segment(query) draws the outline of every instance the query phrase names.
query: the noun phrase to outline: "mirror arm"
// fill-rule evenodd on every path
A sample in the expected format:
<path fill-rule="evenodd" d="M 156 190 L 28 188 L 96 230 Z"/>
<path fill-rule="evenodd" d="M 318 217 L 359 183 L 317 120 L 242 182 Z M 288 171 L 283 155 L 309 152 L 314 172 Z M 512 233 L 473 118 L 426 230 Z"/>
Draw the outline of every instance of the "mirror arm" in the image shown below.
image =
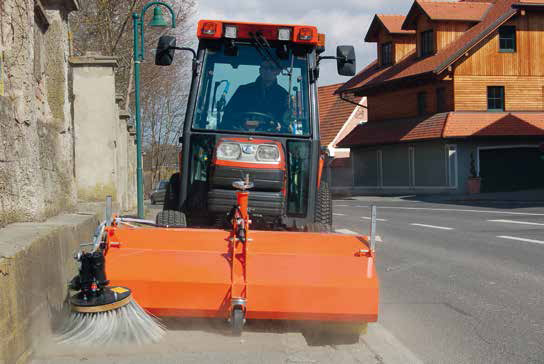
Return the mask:
<path fill-rule="evenodd" d="M 184 51 L 188 51 L 192 53 L 193 55 L 193 59 L 196 59 L 197 57 L 196 51 L 194 49 L 187 47 L 170 47 L 170 49 L 180 50 Z"/>
<path fill-rule="evenodd" d="M 326 56 L 319 56 L 318 59 L 318 65 L 321 61 L 322 60 L 339 60 L 343 61 L 347 63 L 348 61 L 346 57 L 327 56 Z"/>
<path fill-rule="evenodd" d="M 196 75 L 197 74 L 199 61 L 198 62 L 197 55 L 197 54 L 195 50 L 191 48 L 187 47 L 170 47 L 170 49 L 172 49 L 184 51 L 188 51 L 192 53 L 193 57 L 192 61 L 193 65 L 193 71 Z"/>

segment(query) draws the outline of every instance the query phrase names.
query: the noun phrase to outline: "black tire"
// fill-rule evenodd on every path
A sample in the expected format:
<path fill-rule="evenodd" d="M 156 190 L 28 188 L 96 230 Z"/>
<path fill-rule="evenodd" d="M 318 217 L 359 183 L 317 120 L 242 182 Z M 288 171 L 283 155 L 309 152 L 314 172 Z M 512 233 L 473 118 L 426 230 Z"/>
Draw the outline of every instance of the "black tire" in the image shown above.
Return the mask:
<path fill-rule="evenodd" d="M 315 214 L 315 218 L 314 220 L 316 224 L 323 225 L 323 228 L 330 230 L 332 229 L 332 196 L 329 187 L 328 182 L 324 181 L 321 181 L 316 201 Z"/>
<path fill-rule="evenodd" d="M 156 224 L 163 226 L 174 227 L 183 227 L 183 228 L 187 227 L 186 216 L 182 213 L 178 211 L 172 210 L 164 210 L 159 212 L 156 216 Z"/>
<path fill-rule="evenodd" d="M 179 172 L 172 175 L 167 186 L 164 198 L 163 207 L 163 211 L 172 210 L 179 210 L 179 199 L 181 187 L 181 178 Z"/>
<path fill-rule="evenodd" d="M 245 315 L 243 310 L 241 307 L 237 307 L 232 310 L 231 317 L 230 326 L 231 324 L 231 331 L 232 335 L 237 337 L 241 336 L 243 329 L 245 319 Z"/>

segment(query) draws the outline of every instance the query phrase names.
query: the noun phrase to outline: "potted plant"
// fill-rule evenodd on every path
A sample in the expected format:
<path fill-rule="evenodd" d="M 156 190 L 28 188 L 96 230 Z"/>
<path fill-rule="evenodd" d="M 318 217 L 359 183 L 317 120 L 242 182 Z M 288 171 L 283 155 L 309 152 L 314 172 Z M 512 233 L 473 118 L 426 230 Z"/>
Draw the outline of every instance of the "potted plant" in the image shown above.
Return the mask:
<path fill-rule="evenodd" d="M 467 189 L 469 194 L 476 194 L 480 193 L 481 187 L 481 177 L 478 176 L 477 173 L 475 165 L 474 152 L 471 152 L 470 175 L 470 176 L 467 181 Z"/>

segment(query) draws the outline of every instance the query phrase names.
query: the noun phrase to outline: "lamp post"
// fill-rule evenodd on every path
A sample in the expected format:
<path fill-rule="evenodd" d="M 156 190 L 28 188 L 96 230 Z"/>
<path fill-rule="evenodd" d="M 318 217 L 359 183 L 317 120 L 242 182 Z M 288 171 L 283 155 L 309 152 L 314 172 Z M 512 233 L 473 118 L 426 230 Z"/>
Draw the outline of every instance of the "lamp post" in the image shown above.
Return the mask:
<path fill-rule="evenodd" d="M 168 25 L 163 16 L 160 6 L 164 6 L 169 10 L 171 17 L 171 27 L 175 29 L 175 15 L 171 6 L 163 2 L 157 1 L 146 4 L 143 8 L 140 15 L 136 13 L 132 14 L 133 21 L 134 43 L 133 47 L 134 59 L 135 104 L 136 132 L 137 156 L 137 205 L 139 218 L 144 218 L 143 189 L 142 147 L 142 132 L 141 121 L 140 98 L 140 68 L 141 64 L 144 60 L 145 47 L 144 42 L 144 19 L 146 11 L 151 7 L 155 5 L 153 18 L 149 25 L 153 27 L 167 27 Z"/>

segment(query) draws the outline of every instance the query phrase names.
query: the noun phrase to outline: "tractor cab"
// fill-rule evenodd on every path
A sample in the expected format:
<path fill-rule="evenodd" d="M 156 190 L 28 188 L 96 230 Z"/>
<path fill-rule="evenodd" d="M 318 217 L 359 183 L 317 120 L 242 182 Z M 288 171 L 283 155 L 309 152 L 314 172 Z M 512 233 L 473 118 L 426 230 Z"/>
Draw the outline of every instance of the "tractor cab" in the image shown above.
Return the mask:
<path fill-rule="evenodd" d="M 337 59 L 339 74 L 354 75 L 355 61 L 353 47 L 339 46 L 336 57 L 319 57 L 324 50 L 324 38 L 314 26 L 282 25 L 201 20 L 198 25 L 199 46 L 193 61 L 193 77 L 181 142 L 183 146 L 180 158 L 180 172 L 172 176 L 165 198 L 163 218 L 168 218 L 174 210 L 185 215 L 191 225 L 222 225 L 236 200 L 234 182 L 249 177 L 253 185 L 248 208 L 255 224 L 266 228 L 301 227 L 316 223 L 328 225 L 332 223 L 330 193 L 326 184 L 321 182 L 324 155 L 320 147 L 317 84 L 320 59 Z M 156 65 L 168 65 L 172 63 L 175 50 L 191 50 L 187 48 L 177 48 L 175 37 L 163 36 L 159 41 L 156 57 Z"/>

